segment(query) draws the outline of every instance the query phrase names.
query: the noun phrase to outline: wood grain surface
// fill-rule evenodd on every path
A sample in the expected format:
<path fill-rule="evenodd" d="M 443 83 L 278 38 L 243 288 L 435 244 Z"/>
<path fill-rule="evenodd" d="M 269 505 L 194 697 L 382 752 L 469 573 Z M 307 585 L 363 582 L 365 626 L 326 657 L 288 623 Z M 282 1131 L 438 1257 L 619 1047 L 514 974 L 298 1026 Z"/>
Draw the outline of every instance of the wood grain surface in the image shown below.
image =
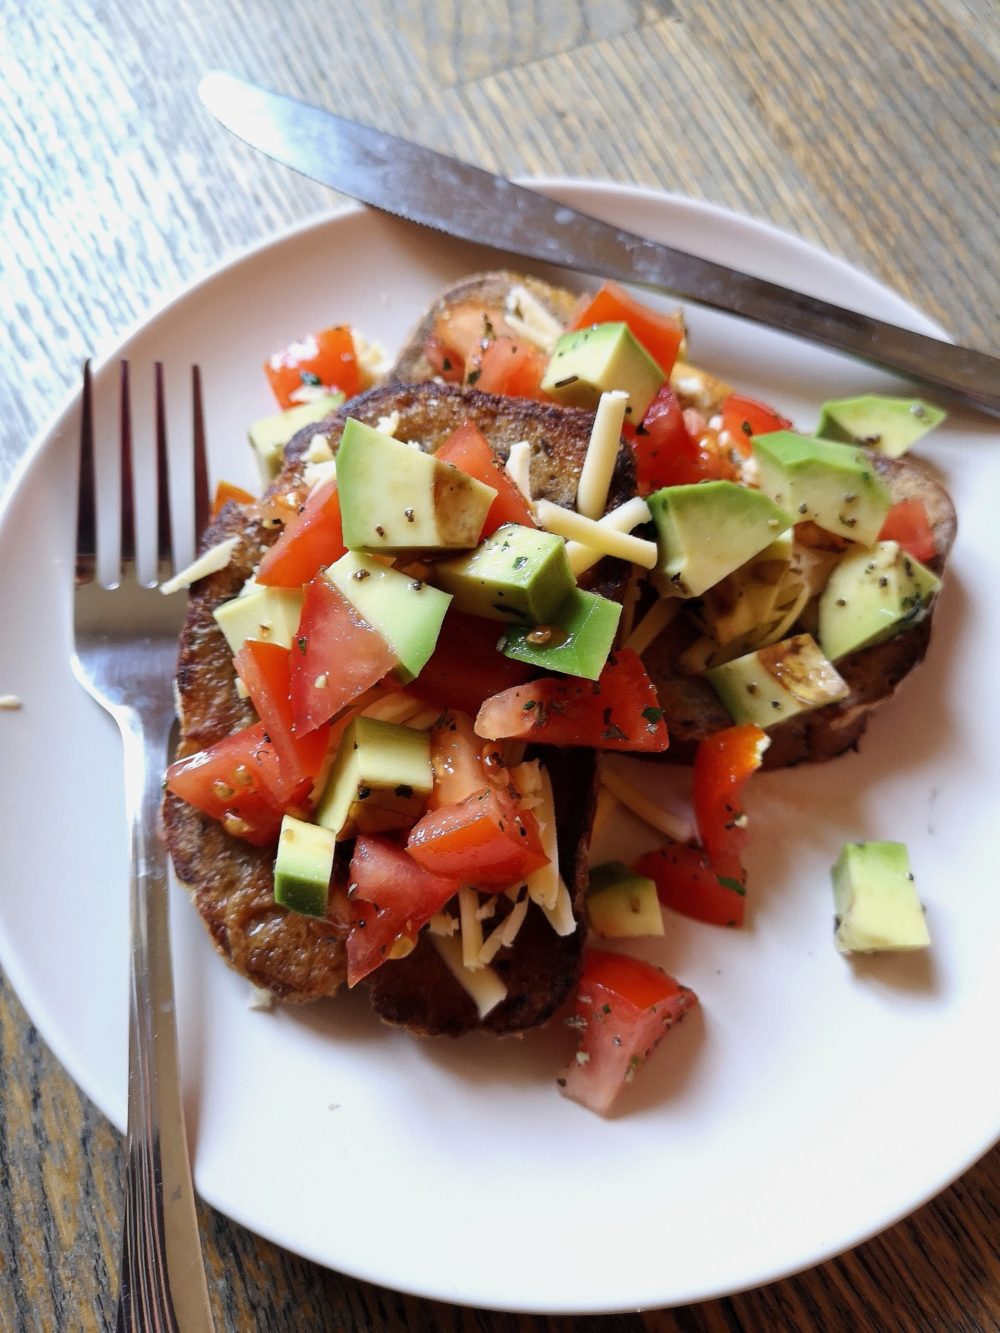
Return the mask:
<path fill-rule="evenodd" d="M 319 0 L 49 0 L 35 6 L 2 0 L 3 68 L 0 90 L 0 286 L 5 336 L 0 354 L 0 483 L 6 481 L 41 423 L 74 384 L 82 357 L 106 350 L 153 305 L 227 254 L 331 204 L 330 194 L 257 156 L 219 130 L 197 105 L 193 90 L 205 68 L 223 67 L 501 171 L 591 176 L 664 187 L 769 220 L 862 265 L 941 321 L 957 338 L 996 352 L 998 309 L 998 9 L 988 0 L 827 1 L 693 0 L 588 0 L 547 5 L 525 0 L 341 0 L 336 6 Z M 399 1295 L 318 1269 L 202 1208 L 210 1286 L 220 1328 L 243 1330 L 478 1330 L 482 1333 L 672 1333 L 676 1330 L 984 1330 L 1000 1328 L 1000 1155 L 995 1151 L 941 1196 L 889 1232 L 812 1271 L 750 1293 L 673 1311 L 586 1319 L 532 1318 L 447 1307 Z M 100 1329 L 112 1320 L 121 1200 L 120 1137 L 81 1095 L 44 1046 L 6 982 L 0 985 L 0 1330 Z"/>

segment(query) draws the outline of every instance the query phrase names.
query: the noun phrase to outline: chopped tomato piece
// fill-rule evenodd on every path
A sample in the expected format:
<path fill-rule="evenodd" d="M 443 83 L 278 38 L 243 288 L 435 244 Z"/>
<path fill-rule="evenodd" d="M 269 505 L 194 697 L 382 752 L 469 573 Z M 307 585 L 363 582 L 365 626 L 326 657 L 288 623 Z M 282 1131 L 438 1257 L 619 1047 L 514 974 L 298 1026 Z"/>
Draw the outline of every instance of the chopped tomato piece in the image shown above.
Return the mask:
<path fill-rule="evenodd" d="M 310 494 L 300 512 L 290 519 L 278 539 L 262 558 L 255 580 L 267 586 L 298 587 L 313 577 L 319 569 L 337 560 L 346 550 L 343 540 L 339 497 L 335 479 L 321 485 Z"/>
<path fill-rule="evenodd" d="M 434 373 L 446 382 L 459 383 L 464 382 L 465 368 L 464 356 L 460 355 L 454 348 L 445 344 L 440 337 L 433 335 L 424 343 L 424 354 Z"/>
<path fill-rule="evenodd" d="M 278 757 L 274 745 L 268 739 L 264 723 L 260 722 L 233 734 L 200 751 L 171 763 L 166 774 L 166 787 L 176 796 L 222 823 L 226 831 L 255 845 L 264 846 L 277 840 L 283 814 L 282 803 L 277 793 L 281 785 Z"/>
<path fill-rule="evenodd" d="M 244 489 L 223 480 L 218 483 L 211 507 L 211 517 L 215 518 L 227 502 L 232 501 L 241 505 L 247 505 L 256 503 L 256 497 Z"/>
<path fill-rule="evenodd" d="M 621 750 L 660 752 L 668 747 L 667 732 L 655 690 L 638 656 L 628 648 L 612 653 L 597 682 L 573 677 L 546 677 L 506 690 L 485 701 L 476 718 L 476 732 L 487 739 L 515 738 L 547 744 Z"/>
<path fill-rule="evenodd" d="M 450 361 L 459 365 L 462 379 L 476 354 L 496 338 L 512 336 L 514 332 L 506 322 L 502 311 L 488 306 L 481 301 L 469 300 L 447 305 L 436 318 L 432 332 L 432 339 L 443 351 Z"/>
<path fill-rule="evenodd" d="M 897 501 L 889 510 L 879 535 L 881 541 L 895 541 L 915 560 L 925 562 L 933 558 L 937 549 L 932 528 L 923 502 L 918 497 Z"/>
<path fill-rule="evenodd" d="M 308 735 L 294 734 L 291 696 L 291 653 L 283 645 L 248 639 L 235 657 L 236 670 L 247 688 L 252 703 L 264 725 L 278 756 L 283 788 L 281 795 L 285 803 L 304 798 L 322 768 L 326 754 L 329 735 L 329 726 L 317 726 Z"/>
<path fill-rule="evenodd" d="M 356 840 L 350 868 L 352 924 L 347 943 L 348 985 L 353 986 L 386 960 L 397 938 L 415 941 L 419 929 L 458 892 L 459 882 L 432 873 L 422 867 L 397 844 L 384 837 L 362 836 Z"/>
<path fill-rule="evenodd" d="M 745 724 L 717 731 L 700 741 L 696 754 L 693 773 L 693 796 L 695 816 L 701 841 L 710 863 L 718 876 L 745 884 L 745 873 L 740 855 L 748 840 L 747 822 L 741 801 L 742 791 L 749 776 L 760 767 L 764 753 L 770 743 L 765 731 L 752 724 Z"/>
<path fill-rule="evenodd" d="M 539 349 L 524 341 L 509 337 L 497 337 L 474 355 L 466 370 L 466 382 L 483 392 L 507 396 L 534 399 L 541 397 L 541 381 L 545 373 L 548 358 Z"/>
<path fill-rule="evenodd" d="M 456 710 L 446 710 L 430 732 L 430 756 L 433 775 L 433 787 L 427 808 L 433 809 L 456 804 L 482 789 L 485 783 L 496 786 L 506 786 L 510 779 L 494 744 L 485 745 L 475 733 L 471 717 Z"/>
<path fill-rule="evenodd" d="M 348 326 L 337 326 L 299 339 L 271 355 L 263 365 L 278 404 L 284 409 L 298 405 L 295 392 L 305 385 L 341 390 L 348 399 L 360 391 L 362 380 L 356 356 L 353 336 Z"/>
<path fill-rule="evenodd" d="M 529 811 L 519 810 L 516 800 L 506 791 L 491 787 L 485 787 L 458 803 L 429 812 L 411 830 L 407 845 L 409 854 L 429 871 L 459 880 L 464 885 L 501 888 L 516 883 L 549 861 L 542 848 L 536 820 Z"/>
<path fill-rule="evenodd" d="M 636 861 L 633 867 L 636 873 L 654 880 L 660 902 L 665 906 L 686 916 L 709 924 L 735 927 L 743 925 L 745 910 L 745 888 L 740 880 L 723 881 L 710 864 L 707 856 L 701 848 L 667 839 L 661 847 L 645 854 Z"/>
<path fill-rule="evenodd" d="M 536 527 L 527 501 L 503 468 L 499 464 L 485 437 L 473 423 L 467 422 L 454 431 L 436 452 L 436 457 L 444 462 L 451 463 L 462 471 L 496 490 L 497 494 L 489 509 L 483 528 L 482 537 L 489 536 L 504 523 L 514 523 L 529 527 Z"/>
<path fill-rule="evenodd" d="M 683 328 L 675 316 L 657 311 L 635 299 L 623 288 L 613 281 L 606 281 L 594 296 L 581 302 L 568 325 L 569 329 L 578 329 L 601 323 L 625 322 L 635 337 L 659 366 L 665 375 L 669 375 L 677 356 L 683 337 Z"/>
<path fill-rule="evenodd" d="M 790 429 L 792 424 L 790 420 L 784 417 L 768 406 L 750 398 L 733 393 L 727 396 L 722 405 L 722 431 L 728 433 L 727 443 L 738 450 L 744 456 L 749 456 L 751 436 Z"/>
<path fill-rule="evenodd" d="M 386 677 L 397 665 L 395 654 L 382 636 L 364 622 L 343 595 L 319 574 L 307 584 L 298 630 L 291 652 L 291 712 L 296 733 L 303 736 L 319 727 Z"/>
<path fill-rule="evenodd" d="M 530 679 L 534 673 L 531 667 L 505 657 L 496 650 L 503 628 L 496 622 L 449 610 L 445 617 L 434 651 L 416 679 L 407 686 L 408 691 L 425 702 L 442 709 L 453 707 L 475 717 L 484 701 L 491 696 Z"/>
<path fill-rule="evenodd" d="M 644 495 L 665 486 L 694 483 L 704 479 L 697 442 L 688 435 L 680 405 L 673 391 L 665 384 L 659 392 L 630 439 L 635 458 L 639 493 Z"/>
<path fill-rule="evenodd" d="M 698 1001 L 695 993 L 655 966 L 635 958 L 602 950 L 587 950 L 576 999 L 574 1022 L 578 1036 L 578 1051 L 558 1081 L 563 1094 L 602 1114 L 607 1112 L 625 1086 L 629 1084 L 663 1037 Z"/>

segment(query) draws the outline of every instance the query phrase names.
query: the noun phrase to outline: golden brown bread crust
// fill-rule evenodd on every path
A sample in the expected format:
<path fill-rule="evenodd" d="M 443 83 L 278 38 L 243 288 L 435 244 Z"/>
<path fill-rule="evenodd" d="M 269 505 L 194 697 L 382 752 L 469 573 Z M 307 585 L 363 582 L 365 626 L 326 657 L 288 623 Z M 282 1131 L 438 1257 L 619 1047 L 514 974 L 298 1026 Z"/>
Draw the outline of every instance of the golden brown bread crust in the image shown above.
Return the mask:
<path fill-rule="evenodd" d="M 578 294 L 533 277 L 506 270 L 498 270 L 470 276 L 445 289 L 421 318 L 408 337 L 387 376 L 387 382 L 401 381 L 418 382 L 434 379 L 435 371 L 423 352 L 427 341 L 433 333 L 438 318 L 450 308 L 466 302 L 481 302 L 489 308 L 502 309 L 512 288 L 523 285 L 561 323 L 567 323 L 578 300 Z"/>
<path fill-rule="evenodd" d="M 833 758 L 857 744 L 874 709 L 891 697 L 902 680 L 924 657 L 930 638 L 932 612 L 924 619 L 893 638 L 838 661 L 837 669 L 850 687 L 850 694 L 838 703 L 793 717 L 768 729 L 771 744 L 764 757 L 763 767 L 772 769 Z M 649 647 L 643 659 L 665 710 L 671 747 L 664 757 L 674 762 L 691 762 L 699 739 L 732 723 L 730 717 L 710 685 L 701 678 L 679 671 L 674 663 L 686 644 L 684 626 L 677 620 Z M 934 535 L 935 554 L 927 565 L 940 574 L 956 535 L 956 518 L 950 497 L 925 466 L 912 459 L 894 460 L 872 453 L 872 465 L 887 483 L 893 502 L 917 497 L 924 503 Z"/>
<path fill-rule="evenodd" d="M 334 994 L 344 979 L 344 945 L 330 926 L 285 911 L 273 902 L 272 850 L 253 848 L 189 806 L 168 794 L 163 808 L 168 844 L 180 879 L 187 885 L 217 948 L 235 969 L 287 1001 L 306 1001 Z M 592 414 L 522 401 L 499 399 L 469 389 L 431 384 L 406 384 L 376 388 L 346 404 L 323 423 L 305 428 L 286 448 L 286 467 L 271 489 L 277 494 L 302 489 L 302 458 L 314 434 L 323 431 L 335 452 L 348 415 L 372 425 L 395 410 L 399 415 L 398 438 L 438 447 L 463 421 L 474 421 L 503 460 L 514 442 L 527 439 L 532 447 L 531 476 L 535 494 L 571 505 L 593 420 Z M 201 749 L 254 720 L 252 708 L 236 696 L 230 650 L 211 613 L 216 606 L 236 595 L 276 533 L 261 526 L 256 508 L 228 505 L 205 533 L 204 548 L 234 534 L 240 540 L 228 567 L 193 585 L 179 652 L 177 689 L 182 728 L 181 755 Z M 501 953 L 495 964 L 507 981 L 509 996 L 482 1025 L 498 1034 L 519 1031 L 543 1021 L 559 1006 L 579 975 L 584 935 L 582 924 L 572 936 L 559 938 L 533 905 L 513 949 Z M 458 1034 L 480 1025 L 476 1009 L 425 940 L 409 958 L 388 963 L 372 975 L 369 989 L 376 1012 L 422 1033 Z M 561 864 L 582 922 L 582 897 L 586 885 L 587 849 L 596 781 L 596 761 L 591 751 L 547 752 L 556 790 Z M 635 489 L 630 454 L 620 451 L 608 504 L 622 503 Z M 609 596 L 621 595 L 625 571 L 620 562 L 607 560 L 595 569 L 597 585 Z"/>

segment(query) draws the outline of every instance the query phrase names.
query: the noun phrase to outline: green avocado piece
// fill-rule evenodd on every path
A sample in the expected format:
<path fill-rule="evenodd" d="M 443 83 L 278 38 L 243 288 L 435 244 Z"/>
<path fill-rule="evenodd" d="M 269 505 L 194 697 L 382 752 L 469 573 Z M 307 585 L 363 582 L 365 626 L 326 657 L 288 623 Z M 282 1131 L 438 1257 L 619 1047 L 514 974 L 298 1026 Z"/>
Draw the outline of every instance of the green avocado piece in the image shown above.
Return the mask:
<path fill-rule="evenodd" d="M 436 564 L 433 571 L 434 582 L 453 595 L 456 610 L 489 619 L 524 622 L 535 625 L 545 622 L 567 598 L 575 584 L 568 564 L 565 541 L 554 534 L 515 524 L 504 524 L 471 552 Z"/>
<path fill-rule="evenodd" d="M 536 666 L 548 672 L 557 672 L 594 680 L 599 678 L 612 648 L 622 610 L 621 605 L 597 594 L 574 588 L 554 614 L 543 625 L 510 627 L 502 642 L 502 652 L 507 657 Z"/>
<path fill-rule="evenodd" d="M 326 917 L 329 885 L 333 869 L 335 840 L 332 831 L 286 814 L 282 820 L 274 869 L 274 901 L 296 913 L 316 917 Z"/>
<path fill-rule="evenodd" d="M 542 380 L 541 389 L 562 405 L 596 409 L 602 393 L 617 390 L 629 394 L 624 416 L 636 424 L 642 420 L 667 377 L 624 322 L 601 324 L 563 334 L 556 344 Z"/>
<path fill-rule="evenodd" d="M 396 440 L 349 417 L 337 453 L 337 475 L 345 546 L 381 552 L 412 553 L 467 549 L 476 546 L 496 491 L 456 468 L 415 447 Z"/>
<path fill-rule="evenodd" d="M 890 492 L 874 471 L 869 457 L 860 449 L 803 436 L 790 431 L 778 431 L 752 437 L 752 453 L 757 463 L 760 489 L 794 516 L 794 522 L 811 521 L 821 528 L 865 546 L 876 541 L 891 504 Z"/>
<path fill-rule="evenodd" d="M 290 648 L 299 623 L 304 594 L 300 589 L 268 587 L 252 583 L 235 598 L 221 604 L 213 610 L 213 616 L 221 629 L 233 654 L 237 653 L 248 639 L 261 640 Z"/>
<path fill-rule="evenodd" d="M 809 634 L 799 634 L 725 663 L 708 671 L 706 677 L 735 721 L 739 723 L 752 723 L 765 729 L 800 713 L 821 707 L 844 697 L 849 693 L 849 688 Z"/>
<path fill-rule="evenodd" d="M 713 481 L 664 488 L 650 495 L 647 502 L 657 526 L 659 553 L 657 572 L 661 587 L 669 587 L 673 595 L 686 598 L 700 595 L 775 541 L 795 521 L 764 493 L 729 481 Z"/>
<path fill-rule="evenodd" d="M 902 842 L 873 841 L 846 844 L 832 870 L 836 919 L 835 943 L 841 953 L 915 950 L 929 947 L 930 939 L 922 907 L 917 896 L 907 848 Z"/>
<path fill-rule="evenodd" d="M 621 862 L 608 862 L 590 869 L 586 906 L 590 927 L 603 938 L 624 938 L 664 935 L 663 921 L 654 881 L 632 871 Z"/>
<path fill-rule="evenodd" d="M 825 439 L 863 445 L 895 458 L 901 456 L 919 439 L 946 419 L 946 412 L 919 399 L 906 399 L 870 394 L 846 399 L 828 401 L 822 405 L 816 435 Z"/>
<path fill-rule="evenodd" d="M 312 423 L 320 421 L 329 415 L 344 402 L 344 393 L 324 393 L 310 400 L 275 414 L 256 420 L 249 428 L 249 440 L 255 454 L 263 483 L 267 485 L 276 477 L 283 464 L 285 446 L 300 429 Z"/>
<path fill-rule="evenodd" d="M 315 811 L 315 822 L 332 831 L 337 840 L 349 839 L 360 833 L 374 833 L 411 826 L 422 813 L 433 783 L 429 733 L 360 715 L 345 731 L 326 784 Z"/>
<path fill-rule="evenodd" d="M 433 652 L 451 597 L 448 593 L 404 574 L 359 551 L 350 551 L 324 570 L 323 575 L 351 604 L 363 620 L 385 639 L 398 659 L 397 674 L 404 684 L 417 676 Z"/>
<path fill-rule="evenodd" d="M 833 569 L 818 602 L 818 640 L 823 652 L 832 662 L 852 652 L 884 641 L 922 618 L 941 583 L 937 576 L 905 552 L 893 541 L 883 541 L 873 547 L 847 553 Z"/>

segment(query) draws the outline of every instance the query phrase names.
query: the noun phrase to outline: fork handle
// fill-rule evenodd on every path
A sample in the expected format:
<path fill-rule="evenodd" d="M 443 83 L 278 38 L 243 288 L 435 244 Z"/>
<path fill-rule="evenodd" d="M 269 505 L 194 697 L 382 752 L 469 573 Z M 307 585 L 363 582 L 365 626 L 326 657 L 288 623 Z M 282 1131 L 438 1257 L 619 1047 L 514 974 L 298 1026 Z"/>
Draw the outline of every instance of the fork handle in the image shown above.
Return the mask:
<path fill-rule="evenodd" d="M 173 713 L 164 709 L 143 719 L 132 709 L 119 709 L 115 714 L 123 740 L 126 804 L 131 841 L 129 1063 L 127 1152 L 121 1274 L 116 1329 L 120 1333 L 168 1330 L 172 1333 L 211 1333 L 214 1328 L 202 1256 L 180 1089 L 173 986 L 170 962 L 167 857 L 159 827 L 163 772 L 153 760 L 166 754 Z"/>

